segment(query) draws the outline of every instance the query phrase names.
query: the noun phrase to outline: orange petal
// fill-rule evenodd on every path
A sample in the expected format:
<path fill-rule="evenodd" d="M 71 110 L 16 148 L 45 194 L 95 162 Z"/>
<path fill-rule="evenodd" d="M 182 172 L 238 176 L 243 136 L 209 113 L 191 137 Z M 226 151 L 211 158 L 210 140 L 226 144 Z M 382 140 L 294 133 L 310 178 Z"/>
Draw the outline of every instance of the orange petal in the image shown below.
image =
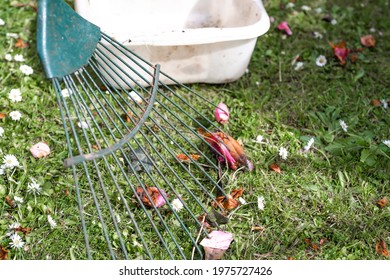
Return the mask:
<path fill-rule="evenodd" d="M 191 154 L 188 156 L 184 154 L 179 154 L 175 157 L 181 161 L 188 162 L 190 162 L 190 158 L 194 160 L 195 161 L 197 161 L 200 157 L 200 155 L 195 154 Z"/>
<path fill-rule="evenodd" d="M 374 39 L 373 35 L 369 34 L 369 35 L 362 36 L 360 39 L 361 44 L 366 47 L 374 47 L 376 43 L 375 39 Z"/>
<path fill-rule="evenodd" d="M 20 38 L 18 38 L 16 44 L 15 42 L 15 47 L 18 48 L 26 48 L 30 45 L 29 44 L 25 42 Z"/>

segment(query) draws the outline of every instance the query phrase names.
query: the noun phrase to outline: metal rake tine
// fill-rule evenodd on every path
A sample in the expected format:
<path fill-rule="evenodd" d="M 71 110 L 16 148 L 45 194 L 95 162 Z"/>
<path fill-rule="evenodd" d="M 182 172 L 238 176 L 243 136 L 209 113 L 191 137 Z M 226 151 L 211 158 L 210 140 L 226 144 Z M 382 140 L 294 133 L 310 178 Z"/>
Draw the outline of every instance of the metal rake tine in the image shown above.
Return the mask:
<path fill-rule="evenodd" d="M 107 197 L 105 189 L 103 186 L 104 184 L 101 180 L 101 175 L 99 175 L 99 169 L 94 159 L 91 161 L 95 164 L 95 169 L 98 173 L 98 178 L 106 199 L 107 199 Z M 81 95 L 75 96 L 79 98 L 80 98 L 84 108 L 88 106 L 81 96 Z M 96 129 L 98 129 L 100 133 L 103 137 L 104 138 L 102 131 L 99 128 L 95 120 L 93 119 L 94 120 Z M 115 219 L 113 216 L 111 208 L 110 211 L 111 216 L 116 228 L 117 228 Z M 162 216 L 158 213 L 159 216 L 162 223 L 164 223 L 166 228 L 168 229 L 167 225 L 166 225 Z M 87 136 L 86 135 L 86 131 L 83 129 L 84 136 L 88 143 L 89 143 L 89 140 Z M 82 118 L 79 117 L 79 119 L 85 119 L 88 117 L 84 114 Z M 101 222 L 103 225 L 105 224 L 102 218 L 100 218 Z M 92 133 L 94 139 L 97 143 L 97 139 L 96 139 L 94 134 Z M 164 243 L 166 242 L 160 237 L 160 241 Z M 92 114 L 92 113 L 89 110 L 88 112 L 91 118 Z M 90 183 L 92 192 L 94 193 L 92 186 L 92 183 Z M 98 205 L 95 198 L 95 204 L 97 208 L 99 204 Z M 122 169 L 122 174 L 126 176 L 125 172 Z M 139 183 L 143 185 L 142 181 L 139 179 Z M 107 203 L 110 209 L 109 201 L 106 200 Z M 103 157 L 108 167 L 106 160 L 104 155 Z M 77 108 L 82 106 L 78 106 L 74 105 L 76 109 Z M 89 144 L 90 147 L 89 149 L 91 153 L 91 145 Z M 114 177 L 112 175 L 113 181 L 115 181 Z M 166 247 L 166 248 L 169 253 L 169 250 L 167 246 Z M 85 91 L 87 91 L 87 88 L 84 88 Z M 117 230 L 118 233 L 120 237 L 120 234 L 118 230 Z M 136 193 L 134 189 L 134 187 L 133 186 L 134 193 Z M 156 230 L 157 235 L 158 234 L 158 230 Z M 109 240 L 107 240 L 108 245 L 109 244 Z M 88 173 L 87 169 L 85 173 Z M 151 219 L 149 220 L 153 223 Z M 85 162 L 82 163 L 85 165 Z M 143 210 L 146 212 L 146 209 Z M 112 249 L 109 250 L 112 252 Z M 101 216 L 99 213 L 99 217 Z M 99 209 L 98 212 L 100 213 Z M 115 157 L 115 155 L 112 156 Z M 125 249 L 124 252 L 126 252 Z"/>
<path fill-rule="evenodd" d="M 84 108 L 87 107 L 86 101 L 81 102 L 83 103 L 83 106 L 80 106 Z M 83 118 L 85 119 L 88 117 L 84 115 Z M 82 98 L 80 95 L 78 98 L 82 99 Z M 96 166 L 95 168 L 98 170 L 98 169 Z M 101 184 L 102 185 L 103 185 L 102 181 Z M 179 218 L 178 220 L 181 222 Z M 112 212 L 111 210 L 110 212 Z M 96 142 L 96 139 L 95 140 Z M 100 176 L 99 177 L 100 179 Z M 115 223 L 115 220 L 114 221 Z"/>

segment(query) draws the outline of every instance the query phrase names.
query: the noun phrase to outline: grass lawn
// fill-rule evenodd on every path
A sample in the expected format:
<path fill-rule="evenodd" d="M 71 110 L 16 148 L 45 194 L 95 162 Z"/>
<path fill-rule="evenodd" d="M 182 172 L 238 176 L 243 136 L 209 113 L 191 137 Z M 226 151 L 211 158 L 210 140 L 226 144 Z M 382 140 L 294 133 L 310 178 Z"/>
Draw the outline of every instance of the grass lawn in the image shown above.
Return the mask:
<path fill-rule="evenodd" d="M 390 119 L 388 106 L 390 102 L 390 0 L 366 1 L 293 1 L 295 5 L 284 1 L 268 0 L 263 3 L 273 21 L 267 34 L 259 38 L 246 74 L 236 82 L 219 85 L 191 85 L 192 89 L 206 97 L 214 103 L 224 102 L 230 109 L 230 119 L 223 129 L 244 145 L 246 153 L 254 165 L 253 172 L 226 172 L 225 183 L 226 192 L 242 187 L 244 191 L 242 198 L 247 202 L 228 212 L 229 222 L 221 228 L 232 233 L 234 240 L 223 259 L 314 259 L 318 260 L 359 259 L 379 260 L 388 259 L 386 244 L 390 247 L 390 205 L 386 202 L 390 195 Z M 51 82 L 46 79 L 36 52 L 35 29 L 36 1 L 6 0 L 0 3 L 0 100 L 0 233 L 0 256 L 6 255 L 8 259 L 86 259 L 85 247 L 72 171 L 64 168 L 63 163 L 68 154 L 60 113 Z M 99 259 L 111 258 L 104 245 L 100 226 L 91 200 L 85 200 L 86 220 L 92 224 L 88 231 L 93 251 L 93 257 Z M 130 223 L 125 216 L 120 216 L 121 229 L 132 258 L 146 258 L 136 234 L 128 227 Z M 39 159 L 32 156 L 30 147 L 39 142 L 46 142 L 52 150 L 48 156 Z M 349 53 L 344 63 L 334 55 L 332 46 L 345 41 Z M 371 33 L 375 39 L 375 47 L 362 46 L 360 38 Z M 292 31 L 291 37 L 276 27 L 283 21 L 287 21 Z M 156 258 L 168 258 L 157 243 L 152 249 Z M 6 155 L 14 155 L 18 163 L 15 167 L 5 165 Z M 11 243 L 10 234 L 17 232 L 20 237 L 19 244 Z M 149 227 L 141 213 L 138 221 L 144 230 Z M 180 235 L 180 226 L 172 222 L 172 233 Z M 327 60 L 322 66 L 317 65 L 316 60 L 322 54 Z M 259 207 L 258 198 L 264 198 L 264 208 Z M 287 156 L 280 156 L 281 147 L 287 150 Z M 112 237 L 115 250 L 118 240 L 114 233 Z M 276 165 L 280 168 L 280 173 L 269 168 Z M 18 111 L 21 115 L 20 120 L 13 120 Z M 184 249 L 191 252 L 191 246 L 187 244 Z M 205 111 L 212 119 L 214 113 Z M 21 93 L 21 101 L 18 95 L 17 88 Z M 34 73 L 28 73 L 30 66 Z M 108 194 L 112 199 L 114 192 Z"/>

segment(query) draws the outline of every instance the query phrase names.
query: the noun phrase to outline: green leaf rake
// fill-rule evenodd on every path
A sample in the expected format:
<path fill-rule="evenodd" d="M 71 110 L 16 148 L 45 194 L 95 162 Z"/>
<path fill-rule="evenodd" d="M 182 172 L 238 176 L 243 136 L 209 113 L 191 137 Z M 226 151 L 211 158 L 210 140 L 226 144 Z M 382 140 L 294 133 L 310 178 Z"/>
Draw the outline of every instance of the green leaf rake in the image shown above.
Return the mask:
<path fill-rule="evenodd" d="M 98 27 L 80 17 L 77 13 L 61 0 L 40 0 L 37 23 L 37 40 L 38 52 L 47 77 L 52 81 L 56 94 L 65 132 L 69 155 L 64 164 L 72 170 L 87 258 L 92 259 L 110 258 L 115 259 L 203 259 L 203 251 L 196 238 L 208 235 L 199 217 L 210 212 L 209 205 L 218 195 L 225 195 L 218 179 L 221 172 L 215 156 L 210 156 L 210 145 L 196 130 L 200 128 L 205 131 L 217 130 L 215 121 L 209 120 L 205 115 L 210 115 L 216 107 L 200 95 L 161 72 L 159 65 L 152 65 L 119 43 L 103 33 Z"/>

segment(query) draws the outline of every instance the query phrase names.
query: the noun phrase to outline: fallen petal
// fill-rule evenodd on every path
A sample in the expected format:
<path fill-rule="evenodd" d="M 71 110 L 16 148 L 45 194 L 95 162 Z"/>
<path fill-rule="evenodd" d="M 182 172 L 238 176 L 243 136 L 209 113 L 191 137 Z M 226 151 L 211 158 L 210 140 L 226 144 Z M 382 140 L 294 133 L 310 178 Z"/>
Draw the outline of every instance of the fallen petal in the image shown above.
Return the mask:
<path fill-rule="evenodd" d="M 230 117 L 230 113 L 228 108 L 227 105 L 221 102 L 221 103 L 218 104 L 215 110 L 215 117 L 218 123 L 222 124 L 226 124 L 228 121 Z"/>
<path fill-rule="evenodd" d="M 224 250 L 228 249 L 233 239 L 233 237 L 232 233 L 223 231 L 212 231 L 209 235 L 209 237 L 205 237 L 200 243 L 201 246 L 212 248 Z"/>
<path fill-rule="evenodd" d="M 34 158 L 40 158 L 45 157 L 51 153 L 50 148 L 47 144 L 43 142 L 40 142 L 34 145 L 30 148 L 30 151 Z"/>
<path fill-rule="evenodd" d="M 292 32 L 286 21 L 281 22 L 278 26 L 278 29 L 282 31 L 285 31 L 287 35 L 291 36 L 292 34 Z"/>
<path fill-rule="evenodd" d="M 160 207 L 164 205 L 165 205 L 166 201 L 167 195 L 164 190 L 159 189 L 156 187 L 147 187 L 146 189 L 146 193 L 145 190 L 141 187 L 137 187 L 136 192 L 139 197 L 144 205 L 149 207 L 153 207 L 153 203 L 155 207 Z M 149 197 L 150 197 L 152 201 L 150 201 Z"/>
<path fill-rule="evenodd" d="M 346 48 L 346 43 L 347 42 L 343 41 L 335 45 L 332 43 L 330 43 L 331 46 L 333 50 L 334 56 L 339 60 L 341 65 L 345 65 L 346 64 L 348 55 L 350 51 Z"/>
<path fill-rule="evenodd" d="M 362 36 L 360 39 L 361 44 L 366 47 L 374 47 L 376 43 L 376 42 L 372 34 L 370 34 L 368 35 Z"/>

